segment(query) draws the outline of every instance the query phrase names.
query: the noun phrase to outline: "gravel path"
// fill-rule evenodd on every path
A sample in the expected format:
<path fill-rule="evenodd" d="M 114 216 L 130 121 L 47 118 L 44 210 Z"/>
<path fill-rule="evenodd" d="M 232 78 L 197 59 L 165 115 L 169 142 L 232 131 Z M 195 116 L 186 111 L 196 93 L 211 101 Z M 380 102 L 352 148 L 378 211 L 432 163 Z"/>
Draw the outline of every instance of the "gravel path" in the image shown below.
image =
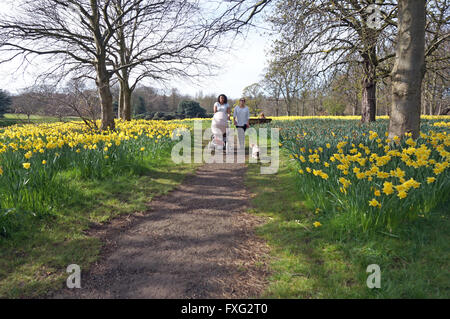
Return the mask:
<path fill-rule="evenodd" d="M 115 219 L 106 225 L 92 230 L 92 235 L 100 237 L 105 243 L 100 259 L 91 269 L 90 273 L 82 273 L 82 288 L 73 290 L 65 289 L 54 295 L 53 298 L 246 298 L 257 297 L 265 289 L 267 273 L 267 258 L 268 248 L 265 243 L 254 234 L 255 227 L 264 223 L 263 219 L 247 213 L 250 195 L 244 186 L 243 179 L 246 169 L 245 164 L 206 164 L 197 170 L 196 174 L 187 178 L 177 189 L 165 196 L 152 200 L 149 211 Z"/>

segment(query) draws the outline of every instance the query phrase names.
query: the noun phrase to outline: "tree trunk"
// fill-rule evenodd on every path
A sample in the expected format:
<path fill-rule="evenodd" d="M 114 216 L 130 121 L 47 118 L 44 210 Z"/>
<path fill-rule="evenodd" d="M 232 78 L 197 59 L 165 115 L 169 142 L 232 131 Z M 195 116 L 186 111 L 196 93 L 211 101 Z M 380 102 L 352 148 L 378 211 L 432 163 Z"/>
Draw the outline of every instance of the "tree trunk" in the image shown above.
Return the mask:
<path fill-rule="evenodd" d="M 104 56 L 101 56 L 96 66 L 97 70 L 97 77 L 96 82 L 99 94 L 101 107 L 101 130 L 115 129 L 115 126 L 113 110 L 113 100 L 112 95 L 110 89 L 110 75 L 107 70 L 105 61 Z"/>
<path fill-rule="evenodd" d="M 122 88 L 122 84 L 120 84 L 119 95 L 118 107 L 118 111 L 117 118 L 119 119 L 123 119 L 124 98 Z"/>
<path fill-rule="evenodd" d="M 128 68 L 122 68 L 117 74 L 119 79 L 120 85 L 120 91 L 119 114 L 119 118 L 126 121 L 131 121 L 131 95 L 132 91 L 129 85 L 129 72 Z M 120 49 L 120 62 L 121 66 L 128 65 L 130 61 L 130 57 L 127 46 L 126 47 L 125 34 L 123 24 L 123 19 L 119 17 L 119 28 L 117 29 L 117 33 L 118 41 Z M 118 14 L 123 14 L 123 5 L 121 0 L 116 1 L 116 7 Z"/>
<path fill-rule="evenodd" d="M 120 84 L 120 90 L 122 94 L 123 100 L 123 104 L 121 118 L 122 119 L 126 121 L 130 121 L 131 119 L 131 111 L 132 107 L 131 103 L 132 91 L 129 86 L 128 82 L 128 78 L 126 81 L 121 81 Z"/>
<path fill-rule="evenodd" d="M 111 129 L 111 130 L 115 129 L 115 125 L 114 118 L 112 102 L 112 96 L 110 88 L 109 78 L 104 78 L 97 77 L 97 83 L 100 100 L 101 108 L 101 130 Z"/>
<path fill-rule="evenodd" d="M 100 29 L 98 1 L 94 0 L 90 0 L 90 6 L 92 11 L 92 15 L 90 18 L 90 22 L 95 40 L 96 48 L 96 55 L 97 61 L 95 62 L 96 76 L 96 83 L 100 99 L 101 113 L 101 130 L 105 130 L 109 129 L 114 130 L 115 126 L 113 110 L 113 100 L 110 88 L 110 79 L 112 74 L 109 73 L 106 66 L 106 45 Z"/>
<path fill-rule="evenodd" d="M 438 103 L 436 103 L 437 87 L 437 74 L 435 71 L 433 78 L 432 91 L 431 95 L 430 108 L 430 115 L 433 115 L 433 109 L 436 109 L 435 105 Z"/>
<path fill-rule="evenodd" d="M 419 137 L 420 131 L 421 89 L 425 66 L 424 56 L 425 44 L 425 0 L 399 0 L 399 23 L 398 40 L 395 63 L 392 73 L 392 100 L 390 121 L 389 128 L 389 138 L 396 136 L 403 137 L 405 133 L 411 132 L 413 138 Z"/>
<path fill-rule="evenodd" d="M 367 53 L 363 54 L 364 63 L 364 77 L 362 81 L 362 92 L 361 111 L 362 117 L 361 121 L 364 123 L 372 122 L 376 120 L 376 68 L 375 62 L 376 60 L 376 55 L 375 46 Z"/>

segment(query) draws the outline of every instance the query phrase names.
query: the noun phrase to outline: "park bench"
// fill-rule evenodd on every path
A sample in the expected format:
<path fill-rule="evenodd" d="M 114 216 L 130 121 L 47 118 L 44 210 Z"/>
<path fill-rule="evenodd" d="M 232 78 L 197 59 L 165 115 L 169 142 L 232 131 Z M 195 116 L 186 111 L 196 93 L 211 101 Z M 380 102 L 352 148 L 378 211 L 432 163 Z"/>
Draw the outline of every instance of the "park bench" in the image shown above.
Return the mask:
<path fill-rule="evenodd" d="M 251 118 L 249 119 L 249 123 L 250 125 L 261 124 L 268 123 L 272 121 L 272 119 L 264 118 Z"/>

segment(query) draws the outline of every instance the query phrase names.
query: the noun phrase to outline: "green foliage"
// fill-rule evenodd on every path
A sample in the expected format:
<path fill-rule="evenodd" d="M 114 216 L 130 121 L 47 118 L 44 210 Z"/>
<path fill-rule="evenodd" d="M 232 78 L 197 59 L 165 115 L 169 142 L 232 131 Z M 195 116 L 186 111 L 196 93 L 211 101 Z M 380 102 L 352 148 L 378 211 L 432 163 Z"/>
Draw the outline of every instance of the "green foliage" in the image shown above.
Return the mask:
<path fill-rule="evenodd" d="M 181 101 L 178 107 L 178 113 L 183 115 L 187 118 L 204 118 L 206 115 L 206 110 L 202 108 L 198 102 L 188 100 L 185 100 Z"/>
<path fill-rule="evenodd" d="M 148 203 L 153 197 L 165 194 L 181 182 L 187 174 L 191 174 L 196 166 L 190 164 L 174 165 L 171 159 L 170 149 L 154 159 L 151 153 L 145 156 L 138 171 L 119 170 L 118 174 L 110 176 L 107 180 L 88 180 L 81 177 L 78 171 L 70 169 L 60 173 L 56 180 L 62 185 L 52 215 L 37 219 L 15 213 L 15 217 L 10 219 L 8 227 L 15 227 L 16 231 L 6 238 L 0 236 L 0 294 L 0 298 L 23 298 L 44 297 L 50 292 L 61 288 L 67 278 L 66 267 L 74 261 L 83 269 L 87 269 L 98 258 L 102 244 L 99 239 L 86 234 L 86 230 L 93 225 L 98 225 L 119 215 L 148 210 Z"/>
<path fill-rule="evenodd" d="M 7 113 L 10 109 L 11 103 L 12 105 L 12 100 L 8 93 L 7 92 L 0 89 L 0 118 L 3 118 L 5 113 Z"/>

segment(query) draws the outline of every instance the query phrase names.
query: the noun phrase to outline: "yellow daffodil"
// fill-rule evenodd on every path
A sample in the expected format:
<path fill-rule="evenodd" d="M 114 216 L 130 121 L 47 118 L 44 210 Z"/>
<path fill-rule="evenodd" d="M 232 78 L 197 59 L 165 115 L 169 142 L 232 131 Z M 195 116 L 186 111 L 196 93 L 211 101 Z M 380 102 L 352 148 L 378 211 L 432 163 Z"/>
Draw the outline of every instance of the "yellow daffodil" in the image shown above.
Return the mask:
<path fill-rule="evenodd" d="M 383 185 L 383 192 L 387 195 L 389 195 L 393 193 L 394 191 L 394 187 L 392 183 L 388 182 L 384 182 Z"/>
<path fill-rule="evenodd" d="M 407 197 L 407 195 L 406 191 L 402 190 L 401 192 L 400 190 L 397 196 L 401 199 L 402 199 L 406 197 Z"/>
<path fill-rule="evenodd" d="M 369 206 L 377 207 L 381 207 L 381 205 L 375 198 L 370 201 L 369 202 Z"/>

